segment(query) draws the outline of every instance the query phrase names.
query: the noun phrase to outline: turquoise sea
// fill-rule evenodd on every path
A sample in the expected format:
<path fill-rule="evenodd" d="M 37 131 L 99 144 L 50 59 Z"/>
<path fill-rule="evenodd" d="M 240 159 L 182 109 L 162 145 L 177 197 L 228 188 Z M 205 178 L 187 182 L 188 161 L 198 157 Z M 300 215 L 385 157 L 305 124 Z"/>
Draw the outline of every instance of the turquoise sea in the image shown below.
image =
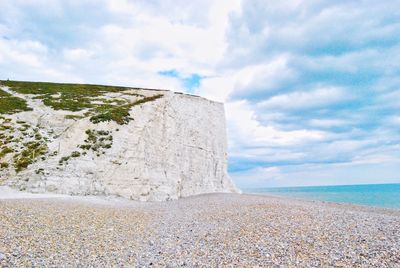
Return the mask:
<path fill-rule="evenodd" d="M 267 188 L 248 189 L 243 191 L 249 193 L 262 193 L 270 195 L 274 195 L 305 199 L 325 201 L 340 203 L 347 203 L 371 206 L 400 209 L 400 183 L 398 184 L 377 184 L 355 185 L 325 186 L 293 187 Z"/>

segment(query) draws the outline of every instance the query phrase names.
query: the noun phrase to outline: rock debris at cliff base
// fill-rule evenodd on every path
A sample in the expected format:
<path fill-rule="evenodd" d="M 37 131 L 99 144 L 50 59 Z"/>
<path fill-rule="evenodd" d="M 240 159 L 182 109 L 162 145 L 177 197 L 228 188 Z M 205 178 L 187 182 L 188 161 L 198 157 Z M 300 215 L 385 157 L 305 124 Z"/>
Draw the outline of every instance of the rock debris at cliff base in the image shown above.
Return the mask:
<path fill-rule="evenodd" d="M 215 267 L 219 266 L 260 267 L 282 266 L 287 267 L 400 267 L 400 211 L 372 208 L 251 195 L 225 194 L 213 194 L 186 198 L 176 201 L 161 203 L 143 203 L 123 201 L 117 202 L 112 201 L 90 202 L 85 199 L 48 199 L 0 200 L 0 264 L 6 267 L 132 267 Z"/>

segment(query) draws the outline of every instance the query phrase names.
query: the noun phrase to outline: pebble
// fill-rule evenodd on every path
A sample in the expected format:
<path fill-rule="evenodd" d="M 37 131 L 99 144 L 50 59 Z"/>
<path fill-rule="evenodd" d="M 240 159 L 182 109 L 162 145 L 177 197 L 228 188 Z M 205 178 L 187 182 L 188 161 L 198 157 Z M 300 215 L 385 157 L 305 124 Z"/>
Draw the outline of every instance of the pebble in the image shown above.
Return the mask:
<path fill-rule="evenodd" d="M 234 194 L 210 194 L 186 198 L 175 201 L 156 203 L 143 203 L 128 201 L 122 203 L 104 202 L 100 204 L 77 200 L 36 199 L 32 200 L 0 200 L 0 267 L 178 267 L 333 267 L 400 267 L 400 210 L 394 210 L 320 202 L 314 202 L 258 195 Z"/>

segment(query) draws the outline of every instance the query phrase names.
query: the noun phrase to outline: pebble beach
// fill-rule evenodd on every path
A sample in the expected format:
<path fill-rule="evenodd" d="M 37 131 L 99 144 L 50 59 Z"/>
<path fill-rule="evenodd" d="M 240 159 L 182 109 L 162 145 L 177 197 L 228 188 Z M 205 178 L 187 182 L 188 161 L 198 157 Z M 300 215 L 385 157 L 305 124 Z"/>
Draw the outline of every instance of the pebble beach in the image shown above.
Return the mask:
<path fill-rule="evenodd" d="M 400 210 L 396 210 L 291 199 L 278 197 L 244 194 L 208 194 L 159 203 L 143 203 L 117 199 L 65 197 L 11 198 L 0 199 L 0 267 L 400 267 Z"/>

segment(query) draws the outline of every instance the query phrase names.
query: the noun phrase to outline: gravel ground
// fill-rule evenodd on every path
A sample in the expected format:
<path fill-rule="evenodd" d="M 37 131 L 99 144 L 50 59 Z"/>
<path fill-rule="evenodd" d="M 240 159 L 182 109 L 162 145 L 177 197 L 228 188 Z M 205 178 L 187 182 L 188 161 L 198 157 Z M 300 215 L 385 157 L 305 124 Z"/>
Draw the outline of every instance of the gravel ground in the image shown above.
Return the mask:
<path fill-rule="evenodd" d="M 0 267 L 206 267 L 400 267 L 400 210 L 382 209 L 254 195 L 222 194 L 210 194 L 161 203 L 142 203 L 126 201 L 93 201 L 94 199 L 74 198 L 26 199 L 0 200 Z"/>

